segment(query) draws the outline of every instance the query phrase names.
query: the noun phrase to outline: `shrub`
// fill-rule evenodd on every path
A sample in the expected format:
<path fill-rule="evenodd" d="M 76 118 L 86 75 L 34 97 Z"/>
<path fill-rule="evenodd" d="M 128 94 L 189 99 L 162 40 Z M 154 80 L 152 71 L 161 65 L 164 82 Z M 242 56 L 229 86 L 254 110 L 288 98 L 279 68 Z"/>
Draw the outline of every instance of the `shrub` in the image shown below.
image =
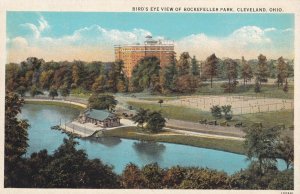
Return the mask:
<path fill-rule="evenodd" d="M 222 116 L 222 112 L 221 107 L 217 105 L 218 106 L 212 106 L 211 108 L 211 112 L 212 116 L 216 118 L 216 119 L 220 119 Z"/>

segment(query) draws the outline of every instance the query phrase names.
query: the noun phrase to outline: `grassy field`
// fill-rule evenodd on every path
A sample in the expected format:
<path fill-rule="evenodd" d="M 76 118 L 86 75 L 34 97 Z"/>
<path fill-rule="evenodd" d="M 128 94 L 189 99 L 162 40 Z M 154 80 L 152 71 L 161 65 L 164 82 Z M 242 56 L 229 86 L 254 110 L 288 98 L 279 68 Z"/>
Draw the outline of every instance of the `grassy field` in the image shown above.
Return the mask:
<path fill-rule="evenodd" d="M 158 103 L 148 104 L 150 103 L 131 102 L 131 101 L 127 103 L 137 109 L 140 108 L 148 109 L 154 111 L 161 111 L 164 117 L 171 119 L 174 119 L 188 121 L 197 122 L 204 119 L 210 120 L 214 120 L 210 112 L 205 112 L 198 109 L 189 108 L 176 106 L 166 105 L 162 104 L 162 108 Z M 233 120 L 228 123 L 233 124 L 239 122 L 243 122 L 243 125 L 250 126 L 254 123 L 258 122 L 262 122 L 265 127 L 271 127 L 279 124 L 283 124 L 287 127 L 292 126 L 294 122 L 294 110 L 283 110 L 285 111 L 270 112 L 250 114 L 239 115 L 233 116 Z M 218 121 L 222 121 L 225 119 L 220 119 Z"/>
<path fill-rule="evenodd" d="M 172 133 L 165 131 L 158 133 L 162 135 L 152 134 L 146 133 L 135 127 L 129 127 L 127 128 L 121 128 L 113 130 L 105 131 L 103 136 L 110 136 L 131 139 L 142 140 L 160 142 L 164 142 L 181 144 L 199 147 L 212 149 L 225 151 L 235 153 L 244 154 L 244 149 L 242 141 L 234 140 L 217 139 L 192 136 L 180 135 L 182 134 L 175 135 Z"/>
<path fill-rule="evenodd" d="M 262 123 L 264 127 L 272 127 L 278 125 L 284 124 L 287 127 L 289 127 L 293 125 L 294 123 L 294 111 L 292 110 L 285 110 L 283 111 L 273 112 L 265 113 L 261 113 L 249 114 L 234 116 L 233 121 L 236 120 L 241 121 L 248 126 L 249 126 L 254 123 L 259 122 L 261 122 Z"/>
<path fill-rule="evenodd" d="M 73 104 L 61 102 L 53 101 L 25 101 L 25 104 L 35 104 L 46 105 L 50 105 L 61 106 L 68 107 L 80 110 L 83 110 L 84 108 L 80 106 Z"/>
<path fill-rule="evenodd" d="M 224 93 L 224 89 L 221 87 L 221 83 L 215 83 L 211 89 L 209 84 L 206 84 L 199 88 L 196 94 L 201 95 L 231 95 L 252 96 L 263 97 L 274 98 L 278 98 L 293 99 L 294 97 L 294 86 L 289 84 L 289 88 L 287 93 L 282 90 L 282 86 L 278 89 L 276 85 L 270 85 L 262 84 L 261 91 L 260 93 L 256 93 L 254 90 L 254 85 L 246 85 L 248 86 L 239 85 L 237 86 L 235 91 L 231 93 Z"/>
<path fill-rule="evenodd" d="M 154 111 L 161 111 L 162 115 L 166 118 L 182 120 L 189 121 L 197 121 L 197 122 L 202 119 L 213 119 L 213 118 L 209 112 L 204 112 L 198 109 L 189 108 L 162 104 L 162 108 L 157 102 L 149 103 L 145 103 L 129 101 L 127 103 L 137 109 L 140 108 L 148 109 Z"/>

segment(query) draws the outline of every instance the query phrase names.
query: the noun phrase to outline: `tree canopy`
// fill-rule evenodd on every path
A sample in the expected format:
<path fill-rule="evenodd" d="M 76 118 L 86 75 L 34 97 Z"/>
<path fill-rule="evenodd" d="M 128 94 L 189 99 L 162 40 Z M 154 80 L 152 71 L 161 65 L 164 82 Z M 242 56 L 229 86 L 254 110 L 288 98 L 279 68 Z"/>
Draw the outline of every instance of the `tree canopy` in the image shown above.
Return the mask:
<path fill-rule="evenodd" d="M 113 111 L 115 108 L 117 104 L 117 100 L 115 100 L 114 96 L 110 95 L 100 94 L 95 93 L 89 97 L 88 102 L 89 102 L 88 107 L 90 108 L 103 110 L 105 109 L 111 111 Z"/>

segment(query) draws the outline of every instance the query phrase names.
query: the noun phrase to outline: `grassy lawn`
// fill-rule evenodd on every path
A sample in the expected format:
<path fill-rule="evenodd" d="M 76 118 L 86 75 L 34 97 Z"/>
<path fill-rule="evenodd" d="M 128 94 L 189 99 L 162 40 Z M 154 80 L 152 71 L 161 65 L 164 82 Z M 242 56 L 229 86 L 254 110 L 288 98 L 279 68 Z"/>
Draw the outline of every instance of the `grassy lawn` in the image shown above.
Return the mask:
<path fill-rule="evenodd" d="M 129 101 L 128 105 L 134 106 L 132 107 L 136 109 L 142 108 L 147 109 L 154 111 L 161 111 L 162 115 L 166 118 L 182 120 L 189 121 L 195 121 L 197 122 L 202 119 L 213 119 L 213 118 L 209 112 L 205 112 L 200 110 L 191 108 L 168 105 L 166 105 L 162 104 L 162 108 L 157 102 L 149 103 L 145 103 Z"/>
<path fill-rule="evenodd" d="M 167 135 L 171 132 L 164 131 L 158 134 L 162 134 L 163 135 L 152 134 L 146 133 L 135 127 L 129 127 L 127 128 L 121 128 L 104 132 L 104 136 L 111 136 L 115 137 L 132 139 L 152 141 L 159 142 L 164 142 L 181 144 L 194 146 L 199 147 L 212 149 L 219 150 L 236 153 L 242 154 L 244 153 L 243 142 L 241 141 L 235 140 L 231 140 L 217 139 L 200 137 L 192 136 L 180 135 L 182 134 L 174 135 Z"/>
<path fill-rule="evenodd" d="M 164 117 L 171 119 L 175 119 L 180 120 L 196 122 L 203 119 L 212 120 L 216 120 L 212 117 L 210 112 L 206 112 L 196 109 L 162 104 L 162 107 L 157 103 L 150 104 L 148 103 L 133 102 L 131 101 L 127 103 L 137 109 L 140 108 L 149 109 L 153 111 L 161 111 Z M 278 125 L 283 124 L 287 127 L 292 126 L 294 122 L 294 110 L 283 110 L 285 111 L 270 112 L 262 113 L 248 114 L 233 116 L 233 120 L 228 123 L 230 124 L 234 124 L 238 122 L 243 122 L 243 125 L 250 126 L 254 123 L 258 122 L 262 122 L 264 127 L 270 127 Z M 225 119 L 218 119 L 219 122 Z"/>
<path fill-rule="evenodd" d="M 211 89 L 209 84 L 203 84 L 198 90 L 195 94 L 200 95 L 231 95 L 252 96 L 263 97 L 274 98 L 278 98 L 293 99 L 294 97 L 294 85 L 289 85 L 289 89 L 287 93 L 283 91 L 281 86 L 278 90 L 277 85 L 270 85 L 262 84 L 261 91 L 260 93 L 255 93 L 254 90 L 254 85 L 249 85 L 245 86 L 241 85 L 238 85 L 233 93 L 224 93 L 224 89 L 221 87 L 221 83 L 213 83 L 213 89 L 212 87 Z"/>
<path fill-rule="evenodd" d="M 272 112 L 266 113 L 261 113 L 249 114 L 234 116 L 233 119 L 238 121 L 242 121 L 244 125 L 244 122 L 247 126 L 251 126 L 251 125 L 256 122 L 260 122 L 262 123 L 264 127 L 272 127 L 278 125 L 284 124 L 287 127 L 292 126 L 294 123 L 294 111 L 292 110 L 285 110 L 283 111 Z"/>
<path fill-rule="evenodd" d="M 84 108 L 80 106 L 73 104 L 66 103 L 62 102 L 52 101 L 25 101 L 25 104 L 33 104 L 48 105 L 62 106 L 72 108 L 79 110 L 83 110 Z"/>

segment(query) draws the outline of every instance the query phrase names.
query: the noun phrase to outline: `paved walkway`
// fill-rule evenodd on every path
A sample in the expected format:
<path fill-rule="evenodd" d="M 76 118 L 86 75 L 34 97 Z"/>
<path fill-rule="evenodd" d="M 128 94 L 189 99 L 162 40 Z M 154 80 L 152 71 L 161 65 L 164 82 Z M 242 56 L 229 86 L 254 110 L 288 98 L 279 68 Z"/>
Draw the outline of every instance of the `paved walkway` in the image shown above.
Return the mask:
<path fill-rule="evenodd" d="M 227 127 L 216 125 L 218 126 L 212 125 L 206 125 L 194 122 L 185 121 L 172 119 L 167 119 L 167 121 L 166 126 L 169 128 L 173 128 L 178 129 L 181 131 L 190 131 L 195 132 L 208 134 L 212 134 L 226 136 L 238 137 L 241 138 L 245 136 L 245 134 L 242 130 L 241 128 L 233 127 Z"/>
<path fill-rule="evenodd" d="M 217 139 L 221 139 L 236 140 L 243 141 L 244 139 L 245 138 L 237 137 L 230 136 L 224 135 L 220 135 L 212 134 L 197 132 L 182 130 L 169 128 L 167 127 L 163 128 L 168 131 L 177 133 L 182 134 L 188 136 L 194 136 L 206 138 Z"/>

